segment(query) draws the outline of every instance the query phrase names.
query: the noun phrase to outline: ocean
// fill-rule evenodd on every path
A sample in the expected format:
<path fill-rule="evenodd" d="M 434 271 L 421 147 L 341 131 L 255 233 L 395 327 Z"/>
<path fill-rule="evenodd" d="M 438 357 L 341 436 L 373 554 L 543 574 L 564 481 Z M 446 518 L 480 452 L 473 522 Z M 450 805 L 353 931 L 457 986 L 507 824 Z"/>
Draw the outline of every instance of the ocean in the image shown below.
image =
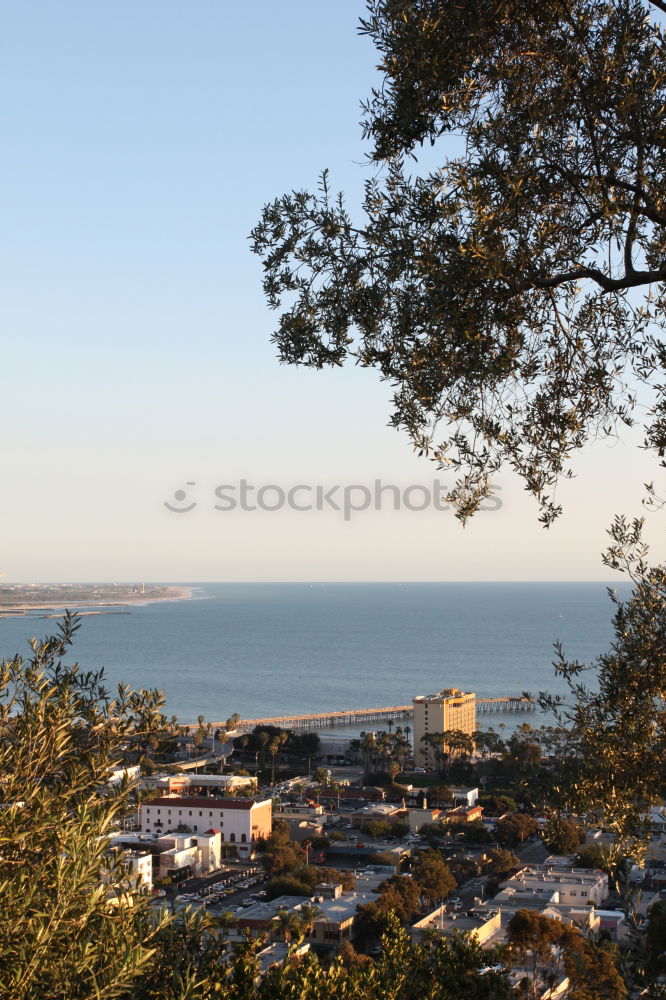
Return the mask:
<path fill-rule="evenodd" d="M 590 663 L 610 646 L 613 608 L 604 583 L 391 583 L 192 584 L 191 600 L 126 606 L 126 613 L 84 616 L 70 658 L 86 670 L 103 666 L 110 689 L 123 680 L 134 687 L 160 688 L 166 695 L 166 711 L 189 723 L 202 713 L 208 721 L 222 721 L 235 712 L 244 718 L 408 704 L 413 696 L 451 687 L 477 691 L 478 697 L 562 690 L 552 668 L 554 641 L 561 640 L 568 658 Z M 50 634 L 57 623 L 38 612 L 27 617 L 0 619 L 0 656 L 28 653 L 27 639 Z M 501 714 L 480 716 L 481 725 L 527 721 L 539 725 L 538 712 L 512 718 Z M 629 585 L 619 583 L 618 596 L 628 597 Z"/>

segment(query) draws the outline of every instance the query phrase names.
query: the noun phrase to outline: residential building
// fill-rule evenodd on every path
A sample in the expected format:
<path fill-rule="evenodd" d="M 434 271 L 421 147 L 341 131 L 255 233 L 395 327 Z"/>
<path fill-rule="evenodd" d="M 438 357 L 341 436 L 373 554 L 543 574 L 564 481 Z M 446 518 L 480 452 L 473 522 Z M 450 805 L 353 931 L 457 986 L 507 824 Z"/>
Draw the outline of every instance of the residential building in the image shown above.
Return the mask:
<path fill-rule="evenodd" d="M 423 741 L 423 737 L 429 734 L 444 732 L 448 730 L 458 730 L 469 735 L 473 734 L 476 729 L 476 694 L 463 692 L 456 688 L 449 688 L 428 696 L 418 696 L 413 699 L 413 723 L 414 759 L 417 766 L 431 767 L 434 759 L 431 748 Z"/>
<path fill-rule="evenodd" d="M 256 957 L 258 964 L 258 975 L 254 983 L 259 982 L 270 969 L 282 966 L 288 957 L 291 960 L 302 958 L 310 949 L 310 944 L 306 942 L 296 944 L 277 941 L 268 945 L 257 952 Z"/>
<path fill-rule="evenodd" d="M 113 858 L 116 865 L 123 870 L 132 887 L 136 889 L 143 889 L 151 893 L 153 885 L 153 860 L 150 851 L 140 849 L 129 849 L 121 846 L 115 847 L 112 843 L 109 853 Z M 107 877 L 105 873 L 105 881 Z"/>
<path fill-rule="evenodd" d="M 436 809 L 408 807 L 407 823 L 408 822 L 411 833 L 418 833 L 423 825 L 439 822 L 442 816 L 441 809 Z"/>
<path fill-rule="evenodd" d="M 586 905 L 591 903 L 598 907 L 608 894 L 608 876 L 599 870 L 591 869 L 567 868 L 561 865 L 528 865 L 501 884 L 501 891 L 492 902 L 499 902 L 510 896 L 530 897 L 555 904 Z"/>
<path fill-rule="evenodd" d="M 322 884 L 316 887 L 314 896 L 310 899 L 296 896 L 282 896 L 268 902 L 257 902 L 238 914 L 236 931 L 230 932 L 230 940 L 242 940 L 246 932 L 252 936 L 256 936 L 269 930 L 281 909 L 298 914 L 305 903 L 316 906 L 319 912 L 305 940 L 318 949 L 336 949 L 345 941 L 353 938 L 353 924 L 358 906 L 376 900 L 375 892 L 343 891 L 340 885 L 333 886 Z"/>
<path fill-rule="evenodd" d="M 367 823 L 371 821 L 382 820 L 391 824 L 408 822 L 408 810 L 400 805 L 389 803 L 371 803 L 348 813 L 352 826 L 356 828 L 361 828 Z"/>
<path fill-rule="evenodd" d="M 450 791 L 453 797 L 454 802 L 464 806 L 471 807 L 475 806 L 478 801 L 479 790 L 478 787 L 450 787 Z"/>
<path fill-rule="evenodd" d="M 146 801 L 141 805 L 140 816 L 142 833 L 156 833 L 160 835 L 178 830 L 195 835 L 208 833 L 212 829 L 221 833 L 222 850 L 223 856 L 236 855 L 242 858 L 254 857 L 257 839 L 269 836 L 272 830 L 272 800 L 256 801 L 252 799 L 229 799 L 214 797 L 191 797 L 165 796 Z"/>
<path fill-rule="evenodd" d="M 463 824 L 482 821 L 483 807 L 476 805 L 469 807 L 463 806 L 448 810 L 443 818 L 443 822 L 450 824 Z"/>
<path fill-rule="evenodd" d="M 482 946 L 487 947 L 497 944 L 501 936 L 502 924 L 502 916 L 499 910 L 483 912 L 478 914 L 472 913 L 464 915 L 448 912 L 448 905 L 444 903 L 416 922 L 410 929 L 410 935 L 413 944 L 418 944 L 427 938 L 429 932 L 436 931 L 446 936 L 451 936 L 455 934 L 467 934 Z"/>

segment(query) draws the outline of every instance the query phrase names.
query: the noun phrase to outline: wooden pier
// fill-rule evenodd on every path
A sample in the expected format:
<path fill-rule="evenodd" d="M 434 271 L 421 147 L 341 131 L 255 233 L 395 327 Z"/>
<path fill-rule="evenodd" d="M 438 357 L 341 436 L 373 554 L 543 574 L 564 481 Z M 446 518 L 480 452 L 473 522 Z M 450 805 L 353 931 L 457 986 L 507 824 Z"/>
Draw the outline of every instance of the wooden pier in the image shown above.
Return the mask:
<path fill-rule="evenodd" d="M 508 712 L 533 711 L 536 707 L 536 703 L 534 698 L 529 698 L 522 696 L 507 696 L 487 698 L 477 698 L 476 701 L 477 712 L 485 713 L 490 712 Z"/>
<path fill-rule="evenodd" d="M 292 730 L 308 730 L 366 725 L 381 723 L 387 725 L 389 721 L 397 725 L 410 724 L 414 715 L 412 704 L 364 709 L 354 709 L 329 712 L 249 719 L 241 720 L 235 730 L 240 733 L 251 732 L 256 726 L 272 726 Z M 476 698 L 477 713 L 530 711 L 535 709 L 535 700 L 521 696 Z M 225 723 L 211 723 L 212 728 L 223 727 Z"/>

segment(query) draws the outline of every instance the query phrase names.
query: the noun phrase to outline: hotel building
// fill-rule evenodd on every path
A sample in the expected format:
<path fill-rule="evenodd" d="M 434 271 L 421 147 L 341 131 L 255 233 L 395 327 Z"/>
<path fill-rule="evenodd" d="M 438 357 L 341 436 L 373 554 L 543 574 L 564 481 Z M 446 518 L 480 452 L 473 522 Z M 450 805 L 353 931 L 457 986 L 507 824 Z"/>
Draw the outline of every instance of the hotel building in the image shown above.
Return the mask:
<path fill-rule="evenodd" d="M 413 723 L 414 757 L 416 766 L 431 767 L 433 763 L 432 750 L 422 739 L 426 734 L 441 733 L 450 730 L 458 730 L 470 735 L 476 731 L 476 693 L 464 693 L 456 688 L 450 688 L 428 696 L 418 696 L 413 699 Z"/>

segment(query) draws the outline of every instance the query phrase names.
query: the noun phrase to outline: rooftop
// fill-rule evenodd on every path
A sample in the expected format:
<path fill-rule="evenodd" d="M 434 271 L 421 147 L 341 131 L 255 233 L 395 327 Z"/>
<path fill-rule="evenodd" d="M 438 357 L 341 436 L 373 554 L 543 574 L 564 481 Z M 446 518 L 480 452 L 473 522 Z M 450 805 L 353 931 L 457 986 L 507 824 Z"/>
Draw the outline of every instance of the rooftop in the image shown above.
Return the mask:
<path fill-rule="evenodd" d="M 250 810 L 253 806 L 268 804 L 271 800 L 258 801 L 254 799 L 247 799 L 208 797 L 192 797 L 172 795 L 146 800 L 142 805 L 149 806 L 165 806 L 170 807 L 182 805 L 194 808 Z"/>
<path fill-rule="evenodd" d="M 462 698 L 475 697 L 475 692 L 465 692 L 456 688 L 450 688 L 439 691 L 429 695 L 420 695 L 413 698 L 413 702 L 440 702 L 446 699 L 455 698 L 453 699 Z"/>

